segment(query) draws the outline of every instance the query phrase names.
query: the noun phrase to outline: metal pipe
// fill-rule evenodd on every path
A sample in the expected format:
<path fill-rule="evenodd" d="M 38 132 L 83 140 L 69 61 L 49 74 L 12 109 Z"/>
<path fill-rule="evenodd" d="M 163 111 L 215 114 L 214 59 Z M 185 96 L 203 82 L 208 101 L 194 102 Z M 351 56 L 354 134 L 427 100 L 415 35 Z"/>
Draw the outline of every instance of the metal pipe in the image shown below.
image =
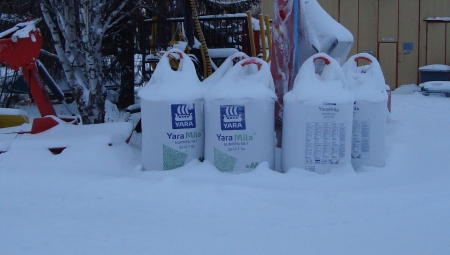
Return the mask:
<path fill-rule="evenodd" d="M 266 61 L 267 57 L 266 40 L 266 32 L 265 25 L 263 19 L 263 15 L 261 14 L 259 14 L 259 18 L 260 32 L 261 48 L 262 50 L 263 60 Z"/>
<path fill-rule="evenodd" d="M 266 62 L 270 62 L 271 61 L 272 53 L 272 45 L 271 28 L 269 18 L 269 17 L 267 14 L 265 17 L 265 27 L 267 30 L 267 38 L 269 50 L 268 58 L 267 56 Z"/>
<path fill-rule="evenodd" d="M 251 53 L 252 57 L 256 57 L 254 36 L 253 29 L 252 21 L 251 12 L 247 11 L 246 14 L 247 14 L 248 26 L 248 32 L 250 39 L 251 49 Z"/>

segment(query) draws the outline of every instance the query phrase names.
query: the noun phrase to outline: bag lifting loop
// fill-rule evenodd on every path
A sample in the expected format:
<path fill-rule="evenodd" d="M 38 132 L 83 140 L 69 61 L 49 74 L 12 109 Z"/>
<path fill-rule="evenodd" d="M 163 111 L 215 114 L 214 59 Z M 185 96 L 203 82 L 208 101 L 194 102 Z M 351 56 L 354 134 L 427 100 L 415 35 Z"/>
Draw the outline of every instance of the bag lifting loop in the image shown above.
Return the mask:
<path fill-rule="evenodd" d="M 366 57 L 360 56 L 358 57 L 357 57 L 353 60 L 356 62 L 361 59 L 361 60 L 365 60 L 369 62 L 370 63 L 372 63 L 372 60 Z"/>
<path fill-rule="evenodd" d="M 313 61 L 314 62 L 317 60 L 323 60 L 327 66 L 328 65 L 331 64 L 330 60 L 328 58 L 321 56 L 314 58 Z"/>
<path fill-rule="evenodd" d="M 249 58 L 249 59 L 242 62 L 241 65 L 241 66 L 245 66 L 251 64 L 255 64 L 259 67 L 263 66 L 262 65 L 262 64 L 259 59 L 251 58 Z"/>
<path fill-rule="evenodd" d="M 166 56 L 169 58 L 171 57 L 171 54 L 175 54 L 174 53 L 179 55 L 181 60 L 182 58 L 183 60 L 183 54 L 182 56 L 181 52 L 176 51 L 173 51 L 169 52 L 170 53 Z"/>

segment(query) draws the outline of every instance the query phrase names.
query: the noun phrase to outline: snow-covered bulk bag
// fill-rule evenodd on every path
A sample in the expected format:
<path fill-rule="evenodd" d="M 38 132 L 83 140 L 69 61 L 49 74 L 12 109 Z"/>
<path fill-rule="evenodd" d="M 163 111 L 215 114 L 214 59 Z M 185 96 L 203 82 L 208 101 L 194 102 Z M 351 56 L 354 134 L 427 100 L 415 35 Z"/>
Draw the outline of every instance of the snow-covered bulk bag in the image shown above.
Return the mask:
<path fill-rule="evenodd" d="M 142 145 L 142 157 L 143 165 L 146 170 L 171 170 L 182 166 L 191 160 L 197 158 L 202 158 L 204 154 L 204 124 L 203 101 L 203 90 L 196 74 L 195 67 L 189 56 L 177 49 L 172 49 L 163 55 L 158 64 L 151 79 L 138 94 L 141 99 Z M 179 65 L 176 71 L 172 70 L 169 61 L 171 56 L 178 56 L 179 60 Z"/>
<path fill-rule="evenodd" d="M 342 68 L 346 77 L 350 91 L 352 91 L 355 96 L 353 124 L 352 145 L 352 164 L 355 169 L 363 165 L 370 166 L 380 167 L 384 166 L 385 161 L 386 122 L 388 111 L 387 107 L 388 93 L 386 90 L 385 80 L 380 66 L 377 60 L 369 54 L 365 53 L 360 53 L 349 58 Z M 357 61 L 361 59 L 368 61 L 368 65 L 357 67 Z"/>
<path fill-rule="evenodd" d="M 204 85 L 206 89 L 207 88 L 219 82 L 226 73 L 232 68 L 235 61 L 245 59 L 243 58 L 248 58 L 248 55 L 243 52 L 237 52 L 228 57 L 223 62 L 218 69 L 213 72 L 212 74 L 202 81 L 203 87 Z"/>
<path fill-rule="evenodd" d="M 275 97 L 273 81 L 268 64 L 260 59 L 256 58 L 246 58 L 234 65 L 222 78 L 219 82 L 208 89 L 205 94 L 205 160 L 210 161 L 219 171 L 236 173 L 252 171 L 260 162 L 268 161 L 270 168 L 274 169 L 275 159 L 274 118 L 273 119 Z"/>
<path fill-rule="evenodd" d="M 286 172 L 292 167 L 303 168 L 309 171 L 320 173 L 329 172 L 332 168 L 345 167 L 351 167 L 351 142 L 354 96 L 346 87 L 345 77 L 338 62 L 326 54 L 318 53 L 306 60 L 300 69 L 295 80 L 293 89 L 284 95 L 284 106 L 281 162 L 282 172 Z M 315 61 L 322 60 L 326 63 L 320 76 L 315 73 Z"/>

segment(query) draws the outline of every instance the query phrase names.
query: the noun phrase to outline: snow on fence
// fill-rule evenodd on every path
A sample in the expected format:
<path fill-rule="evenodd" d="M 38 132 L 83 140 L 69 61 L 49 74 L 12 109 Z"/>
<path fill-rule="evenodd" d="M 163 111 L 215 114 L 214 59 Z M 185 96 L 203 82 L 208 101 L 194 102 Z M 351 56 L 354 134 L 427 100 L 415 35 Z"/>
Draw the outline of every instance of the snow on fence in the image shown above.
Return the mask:
<path fill-rule="evenodd" d="M 251 46 L 248 34 L 248 20 L 246 14 L 234 14 L 232 15 L 211 15 L 198 17 L 208 48 L 211 49 L 230 49 L 230 52 L 236 52 L 232 49 L 245 52 L 249 55 Z M 159 57 L 156 52 L 164 51 L 168 49 L 174 41 L 183 41 L 183 35 L 182 26 L 183 18 L 172 18 L 168 19 L 153 19 L 145 20 L 142 27 L 141 46 L 143 56 L 142 73 L 149 79 L 154 69 L 154 64 L 158 63 Z M 210 56 L 217 66 L 229 56 L 222 57 L 218 57 Z"/>

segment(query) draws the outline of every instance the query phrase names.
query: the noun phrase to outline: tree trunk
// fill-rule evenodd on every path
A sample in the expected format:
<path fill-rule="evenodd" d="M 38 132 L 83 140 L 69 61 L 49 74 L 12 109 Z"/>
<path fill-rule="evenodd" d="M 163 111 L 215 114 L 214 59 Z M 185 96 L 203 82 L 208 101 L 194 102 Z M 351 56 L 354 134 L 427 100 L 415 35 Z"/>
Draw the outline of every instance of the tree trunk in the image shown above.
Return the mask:
<path fill-rule="evenodd" d="M 131 22 L 127 22 L 125 27 L 120 32 L 120 43 L 118 46 L 120 49 L 118 57 L 120 65 L 121 71 L 121 82 L 120 86 L 118 103 L 117 105 L 119 109 L 124 109 L 129 106 L 135 103 L 134 92 L 134 35 L 135 37 L 134 28 L 135 27 Z"/>
<path fill-rule="evenodd" d="M 84 96 L 80 86 L 76 86 L 73 91 L 75 96 L 78 107 L 78 110 L 82 120 L 83 124 L 93 124 L 104 123 L 105 111 L 105 93 L 98 89 L 94 92 L 89 94 L 87 100 L 91 103 L 86 104 L 85 100 L 86 100 Z"/>
<path fill-rule="evenodd" d="M 90 124 L 103 123 L 105 116 L 105 108 L 106 90 L 103 85 L 102 56 L 102 41 L 106 31 L 115 26 L 119 26 L 126 15 L 123 11 L 125 7 L 131 0 L 106 1 L 102 0 L 81 0 L 77 1 L 71 0 L 41 0 L 41 9 L 44 17 L 51 31 L 56 51 L 59 59 L 64 69 L 66 78 L 69 86 L 73 92 L 82 120 L 84 124 Z"/>

